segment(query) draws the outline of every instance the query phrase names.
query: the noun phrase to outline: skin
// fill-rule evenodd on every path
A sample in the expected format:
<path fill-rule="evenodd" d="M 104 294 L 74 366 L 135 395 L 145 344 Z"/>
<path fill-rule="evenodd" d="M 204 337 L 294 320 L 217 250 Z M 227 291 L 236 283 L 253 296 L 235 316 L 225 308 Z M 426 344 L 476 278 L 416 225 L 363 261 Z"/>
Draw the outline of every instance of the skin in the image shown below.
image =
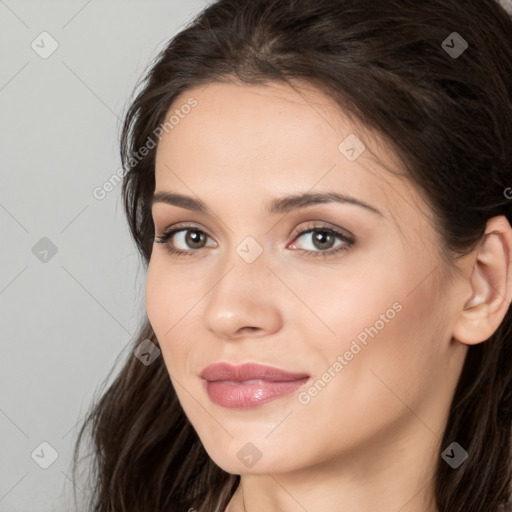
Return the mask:
<path fill-rule="evenodd" d="M 400 169 L 400 162 L 377 135 L 349 121 L 331 99 L 305 84 L 298 91 L 283 83 L 260 85 L 217 83 L 184 91 L 169 108 L 169 115 L 193 95 L 199 104 L 162 138 L 157 148 L 155 172 L 156 191 L 170 191 L 201 199 L 209 207 L 206 214 L 163 203 L 154 203 L 152 211 L 157 236 L 178 223 L 192 224 L 207 235 L 202 248 L 187 245 L 183 230 L 166 244 L 193 254 L 183 257 L 170 254 L 164 244 L 155 242 L 146 279 L 146 308 L 179 401 L 212 460 L 227 472 L 241 475 L 241 482 L 226 510 L 230 512 L 249 511 L 438 512 L 433 499 L 432 476 L 443 447 L 440 443 L 450 403 L 469 345 L 485 341 L 502 322 L 512 295 L 512 231 L 504 216 L 490 219 L 482 246 L 457 262 L 459 273 L 448 270 L 440 255 L 441 244 L 425 201 L 411 183 L 385 169 Z M 310 381 L 296 392 L 251 410 L 230 410 L 211 402 L 198 375 L 205 366 L 218 360 L 238 364 L 256 362 L 311 375 Z M 312 205 L 283 214 L 267 215 L 263 206 L 272 199 L 290 194 L 325 191 L 348 194 L 378 209 L 382 215 L 352 204 L 329 203 Z M 299 392 L 307 391 L 349 348 L 356 336 L 374 323 L 397 302 L 402 308 L 379 331 L 307 404 L 299 402 Z M 350 232 L 357 242 L 349 249 L 327 257 L 305 255 L 304 250 L 321 252 L 344 243 L 336 237 L 329 246 L 315 245 L 312 233 L 294 236 L 298 227 L 329 226 Z M 348 134 L 356 134 L 367 148 L 355 161 L 349 161 L 337 148 Z M 256 239 L 263 252 L 249 264 L 235 250 L 248 235 Z M 236 455 L 248 441 L 261 451 L 261 458 L 249 468 Z"/>

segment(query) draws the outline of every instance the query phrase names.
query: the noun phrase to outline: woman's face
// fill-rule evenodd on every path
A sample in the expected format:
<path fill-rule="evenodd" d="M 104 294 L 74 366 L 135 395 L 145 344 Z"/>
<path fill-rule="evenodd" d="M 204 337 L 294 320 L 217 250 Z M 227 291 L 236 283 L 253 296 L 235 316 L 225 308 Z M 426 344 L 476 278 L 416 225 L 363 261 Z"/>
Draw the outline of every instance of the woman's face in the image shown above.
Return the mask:
<path fill-rule="evenodd" d="M 438 237 L 429 220 L 425 203 L 411 184 L 380 167 L 375 158 L 398 171 L 400 162 L 375 137 L 349 123 L 332 100 L 311 88 L 298 91 L 279 83 L 255 86 L 213 83 L 206 87 L 187 90 L 175 101 L 166 119 L 174 115 L 158 146 L 156 160 L 156 193 L 186 196 L 189 202 L 154 201 L 152 212 L 157 236 L 172 228 L 181 228 L 164 243 L 154 243 L 146 281 L 146 309 L 179 401 L 212 459 L 226 471 L 238 474 L 294 471 L 318 464 L 341 464 L 350 458 L 352 471 L 365 471 L 385 454 L 393 458 L 397 439 L 412 459 L 420 452 L 434 454 L 467 347 L 452 339 L 455 297 L 451 284 L 443 280 Z M 260 375 L 241 374 L 237 385 L 224 376 L 210 385 L 201 376 L 204 367 L 217 362 L 266 365 L 296 374 L 296 380 L 271 384 Z M 336 202 L 334 194 L 351 197 L 354 201 Z M 322 201 L 307 200 L 321 193 Z M 193 206 L 203 203 L 204 211 Z"/>

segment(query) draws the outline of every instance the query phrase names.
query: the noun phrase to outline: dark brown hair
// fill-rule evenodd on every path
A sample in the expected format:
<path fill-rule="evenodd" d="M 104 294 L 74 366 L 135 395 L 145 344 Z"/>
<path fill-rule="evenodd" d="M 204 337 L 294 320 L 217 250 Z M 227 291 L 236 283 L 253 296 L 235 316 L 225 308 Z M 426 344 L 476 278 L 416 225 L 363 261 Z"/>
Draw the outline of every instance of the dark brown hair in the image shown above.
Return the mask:
<path fill-rule="evenodd" d="M 142 158 L 133 158 L 165 121 L 165 115 L 176 97 L 191 87 L 214 82 L 240 81 L 248 84 L 305 81 L 335 100 L 349 116 L 381 135 L 403 163 L 407 176 L 424 196 L 433 213 L 447 261 L 454 272 L 457 259 L 475 249 L 484 235 L 487 219 L 504 214 L 512 224 L 512 201 L 504 191 L 512 185 L 512 19 L 495 0 L 219 0 L 208 6 L 161 51 L 146 74 L 126 114 L 121 140 L 121 156 L 124 168 L 123 199 L 131 233 L 147 269 L 155 237 L 150 205 L 155 186 L 154 168 L 156 147 Z M 180 405 L 161 356 L 147 367 L 133 356 L 133 349 L 145 338 L 159 344 L 146 317 L 141 326 L 119 373 L 93 404 L 81 428 L 75 448 L 75 470 L 82 436 L 88 431 L 92 445 L 92 494 L 89 507 L 96 512 L 223 511 L 241 478 L 227 473 L 211 461 Z M 470 454 L 467 460 L 454 470 L 440 456 L 435 475 L 435 497 L 439 512 L 494 512 L 510 499 L 512 385 L 511 380 L 512 334 L 512 308 L 489 341 L 470 347 L 449 413 L 439 452 L 455 440 Z M 469 45 L 461 55 L 452 54 L 454 31 Z"/>

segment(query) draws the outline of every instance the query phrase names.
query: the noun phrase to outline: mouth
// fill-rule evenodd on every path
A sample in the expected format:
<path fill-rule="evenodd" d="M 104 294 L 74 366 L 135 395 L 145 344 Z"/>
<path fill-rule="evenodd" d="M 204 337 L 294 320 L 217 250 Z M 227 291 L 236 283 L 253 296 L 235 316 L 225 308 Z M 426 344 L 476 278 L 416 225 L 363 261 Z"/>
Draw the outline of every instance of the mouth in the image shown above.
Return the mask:
<path fill-rule="evenodd" d="M 211 401 L 220 406 L 233 409 L 246 409 L 258 407 L 276 399 L 289 395 L 309 381 L 310 375 L 303 373 L 293 373 L 274 367 L 250 363 L 238 366 L 234 366 L 227 363 L 216 363 L 206 367 L 200 375 L 203 380 L 204 387 Z"/>

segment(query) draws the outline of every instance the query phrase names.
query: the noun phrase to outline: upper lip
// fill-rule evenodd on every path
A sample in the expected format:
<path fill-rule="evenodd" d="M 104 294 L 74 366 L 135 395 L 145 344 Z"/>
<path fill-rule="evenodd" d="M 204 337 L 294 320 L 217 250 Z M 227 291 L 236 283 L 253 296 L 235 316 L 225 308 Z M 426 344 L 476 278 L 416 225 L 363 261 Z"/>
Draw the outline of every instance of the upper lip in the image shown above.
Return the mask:
<path fill-rule="evenodd" d="M 249 380 L 263 380 L 272 382 L 285 381 L 293 381 L 309 377 L 309 375 L 304 373 L 294 373 L 270 366 L 252 363 L 246 363 L 241 365 L 235 366 L 225 362 L 218 362 L 206 366 L 199 376 L 208 381 L 224 381 L 241 382 Z"/>

